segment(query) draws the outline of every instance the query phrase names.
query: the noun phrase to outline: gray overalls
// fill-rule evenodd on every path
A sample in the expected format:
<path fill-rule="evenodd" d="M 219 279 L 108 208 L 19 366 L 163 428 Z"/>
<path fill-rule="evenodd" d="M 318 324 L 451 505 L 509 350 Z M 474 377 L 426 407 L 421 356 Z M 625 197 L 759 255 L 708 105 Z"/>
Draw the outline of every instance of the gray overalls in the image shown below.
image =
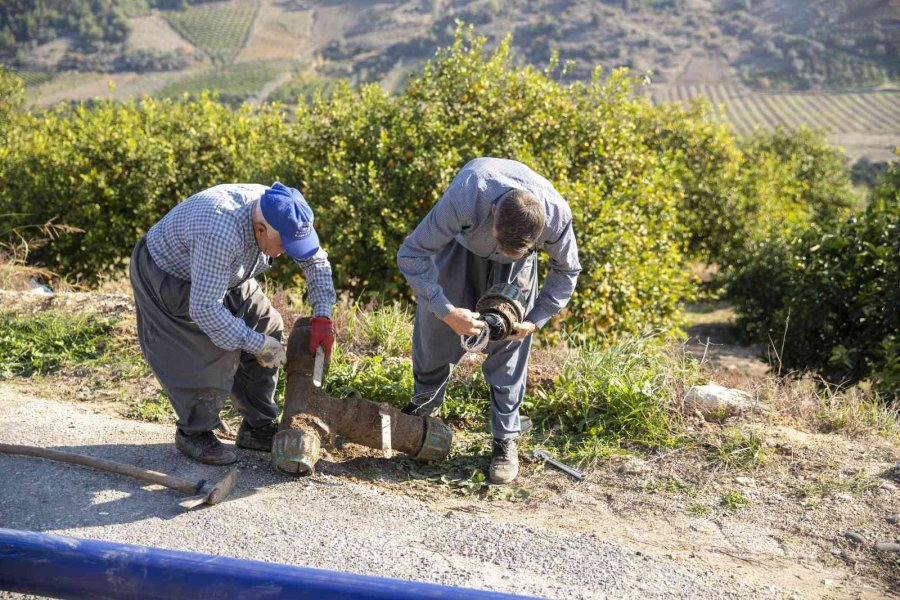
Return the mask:
<path fill-rule="evenodd" d="M 461 170 L 443 196 L 398 250 L 398 265 L 418 298 L 413 338 L 414 404 L 431 408 L 442 404 L 453 365 L 464 355 L 459 336 L 441 320 L 454 306 L 474 310 L 478 298 L 493 284 L 515 281 L 528 295 L 526 319 L 541 327 L 570 300 L 580 269 L 569 206 L 548 181 L 516 161 L 482 157 L 472 161 Z M 537 251 L 516 262 L 502 255 L 493 232 L 492 205 L 511 188 L 530 191 L 544 203 L 546 211 L 545 228 L 537 245 L 550 255 L 550 270 L 542 288 L 537 294 Z M 497 439 L 516 438 L 520 431 L 519 408 L 524 397 L 527 365 L 531 344 L 531 336 L 520 342 L 491 342 L 485 350 L 487 356 L 481 368 L 491 388 L 492 434 Z"/>

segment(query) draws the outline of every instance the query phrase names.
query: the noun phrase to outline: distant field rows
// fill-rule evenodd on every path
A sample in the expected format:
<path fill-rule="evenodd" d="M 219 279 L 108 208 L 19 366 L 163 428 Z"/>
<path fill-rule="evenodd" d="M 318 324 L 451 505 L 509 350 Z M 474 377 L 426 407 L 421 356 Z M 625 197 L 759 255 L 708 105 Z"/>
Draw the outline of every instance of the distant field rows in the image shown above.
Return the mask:
<path fill-rule="evenodd" d="M 823 128 L 835 133 L 896 133 L 900 136 L 900 91 L 888 91 L 789 93 L 757 93 L 737 84 L 700 84 L 696 85 L 660 86 L 651 90 L 655 102 L 684 102 L 695 97 L 704 96 L 714 104 L 725 106 L 725 118 L 742 134 L 750 133 L 756 126 L 770 128 L 780 125 L 795 127 L 805 125 L 815 128 Z"/>
<path fill-rule="evenodd" d="M 166 18 L 174 29 L 187 41 L 206 52 L 211 57 L 230 63 L 244 47 L 259 9 L 259 0 L 232 0 L 228 2 L 194 5 L 182 11 L 170 11 L 166 13 Z"/>

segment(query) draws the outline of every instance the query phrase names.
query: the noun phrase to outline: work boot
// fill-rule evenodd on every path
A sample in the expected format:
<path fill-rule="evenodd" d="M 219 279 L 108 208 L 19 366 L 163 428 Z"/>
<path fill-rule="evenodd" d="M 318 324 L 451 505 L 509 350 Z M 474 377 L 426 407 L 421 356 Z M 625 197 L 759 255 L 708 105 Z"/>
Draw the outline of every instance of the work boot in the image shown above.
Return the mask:
<path fill-rule="evenodd" d="M 236 445 L 241 448 L 269 452 L 272 450 L 273 438 L 280 428 L 274 421 L 255 427 L 250 426 L 246 420 L 243 420 L 239 428 L 236 438 Z"/>
<path fill-rule="evenodd" d="M 494 438 L 492 445 L 492 454 L 489 475 L 490 481 L 495 484 L 505 484 L 514 480 L 518 473 L 518 458 L 516 446 L 514 439 L 498 439 Z"/>
<path fill-rule="evenodd" d="M 237 456 L 235 452 L 221 443 L 211 431 L 194 434 L 186 434 L 177 428 L 175 439 L 176 448 L 190 458 L 202 463 L 214 465 L 224 465 L 236 462 Z"/>
<path fill-rule="evenodd" d="M 417 405 L 410 401 L 401 411 L 401 412 L 408 415 L 430 417 L 437 418 L 440 412 L 440 406 L 437 406 L 430 409 L 427 409 L 420 405 Z"/>

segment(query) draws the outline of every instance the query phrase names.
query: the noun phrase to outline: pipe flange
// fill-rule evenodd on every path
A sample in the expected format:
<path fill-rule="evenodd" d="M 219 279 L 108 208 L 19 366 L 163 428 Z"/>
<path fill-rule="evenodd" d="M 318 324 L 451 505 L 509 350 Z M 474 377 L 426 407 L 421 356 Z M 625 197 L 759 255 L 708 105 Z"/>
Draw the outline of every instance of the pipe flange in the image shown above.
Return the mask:
<path fill-rule="evenodd" d="M 421 461 L 434 461 L 446 459 L 450 452 L 452 445 L 452 438 L 453 434 L 451 429 L 441 421 L 430 417 L 424 417 L 425 423 L 425 431 L 423 443 L 421 448 L 413 457 L 414 460 Z"/>
<path fill-rule="evenodd" d="M 299 429 L 285 429 L 277 433 L 273 438 L 272 457 L 273 464 L 277 470 L 285 473 L 299 475 L 314 474 L 315 465 L 319 458 L 321 441 L 319 435 L 311 429 L 306 431 Z"/>

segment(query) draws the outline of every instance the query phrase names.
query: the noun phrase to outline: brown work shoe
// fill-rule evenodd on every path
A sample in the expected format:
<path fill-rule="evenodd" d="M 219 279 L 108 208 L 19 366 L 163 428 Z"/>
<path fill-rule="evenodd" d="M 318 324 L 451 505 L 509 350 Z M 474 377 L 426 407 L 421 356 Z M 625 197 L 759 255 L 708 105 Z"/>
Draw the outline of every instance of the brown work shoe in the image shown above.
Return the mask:
<path fill-rule="evenodd" d="M 272 450 L 273 439 L 279 428 L 278 424 L 271 422 L 257 427 L 253 427 L 248 424 L 246 420 L 243 420 L 238 431 L 236 438 L 236 445 L 241 448 L 268 452 Z"/>
<path fill-rule="evenodd" d="M 178 450 L 190 458 L 202 463 L 214 465 L 225 465 L 234 463 L 237 459 L 236 453 L 221 443 L 211 431 L 194 434 L 185 434 L 178 428 L 175 438 L 175 445 Z"/>
<path fill-rule="evenodd" d="M 497 484 L 505 484 L 514 480 L 518 473 L 518 458 L 516 446 L 514 439 L 498 439 L 494 438 L 492 445 L 492 454 L 489 473 L 489 478 L 492 483 Z"/>

